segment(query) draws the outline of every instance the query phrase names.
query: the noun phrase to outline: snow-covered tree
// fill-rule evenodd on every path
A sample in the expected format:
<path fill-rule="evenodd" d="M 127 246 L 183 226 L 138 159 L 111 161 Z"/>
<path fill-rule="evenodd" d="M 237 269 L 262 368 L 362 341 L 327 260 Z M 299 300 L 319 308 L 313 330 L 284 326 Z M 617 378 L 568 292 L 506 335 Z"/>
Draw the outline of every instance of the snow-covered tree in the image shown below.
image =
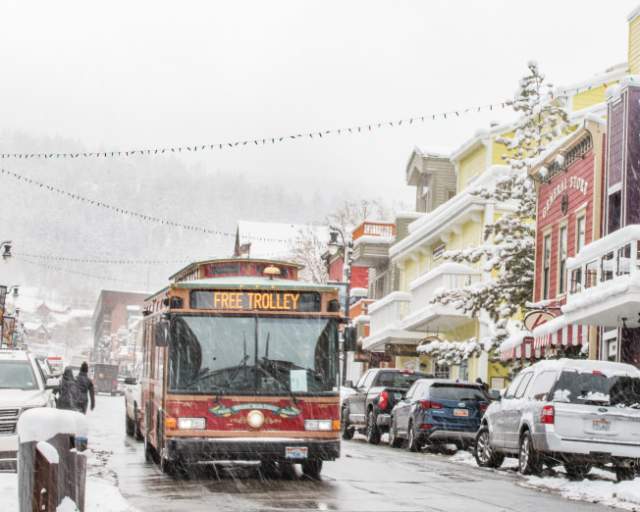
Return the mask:
<path fill-rule="evenodd" d="M 487 200 L 512 206 L 511 211 L 503 215 L 494 223 L 485 226 L 484 243 L 477 247 L 445 252 L 444 257 L 455 262 L 475 264 L 481 262 L 485 271 L 491 273 L 492 278 L 463 288 L 446 290 L 436 295 L 432 302 L 455 305 L 473 317 L 485 311 L 495 326 L 494 344 L 506 336 L 506 323 L 532 298 L 534 279 L 536 194 L 528 174 L 529 167 L 548 149 L 551 142 L 567 132 L 569 126 L 567 112 L 563 107 L 566 99 L 553 96 L 553 86 L 546 82 L 536 63 L 530 61 L 528 74 L 521 80 L 512 107 L 519 117 L 512 136 L 498 139 L 506 148 L 505 162 L 509 168 L 509 173 L 492 188 L 482 188 L 471 192 Z"/>

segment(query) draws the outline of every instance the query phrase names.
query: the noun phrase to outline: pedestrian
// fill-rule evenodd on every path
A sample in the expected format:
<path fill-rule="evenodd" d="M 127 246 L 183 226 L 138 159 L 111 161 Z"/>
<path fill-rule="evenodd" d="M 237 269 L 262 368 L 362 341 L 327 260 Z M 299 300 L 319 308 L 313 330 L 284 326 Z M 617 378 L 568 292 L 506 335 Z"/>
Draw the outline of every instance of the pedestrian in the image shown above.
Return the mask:
<path fill-rule="evenodd" d="M 58 390 L 58 396 L 56 402 L 58 409 L 80 411 L 79 400 L 79 387 L 77 382 L 73 375 L 73 370 L 69 367 L 65 367 Z"/>
<path fill-rule="evenodd" d="M 83 413 L 86 414 L 89 401 L 91 410 L 94 410 L 95 406 L 95 394 L 93 382 L 91 380 L 88 376 L 88 365 L 86 362 L 82 362 L 77 380 L 79 391 L 79 404 Z"/>
<path fill-rule="evenodd" d="M 485 392 L 489 392 L 489 388 L 488 384 L 484 383 L 482 379 L 479 377 L 477 378 L 476 378 L 475 382 L 480 385 Z"/>

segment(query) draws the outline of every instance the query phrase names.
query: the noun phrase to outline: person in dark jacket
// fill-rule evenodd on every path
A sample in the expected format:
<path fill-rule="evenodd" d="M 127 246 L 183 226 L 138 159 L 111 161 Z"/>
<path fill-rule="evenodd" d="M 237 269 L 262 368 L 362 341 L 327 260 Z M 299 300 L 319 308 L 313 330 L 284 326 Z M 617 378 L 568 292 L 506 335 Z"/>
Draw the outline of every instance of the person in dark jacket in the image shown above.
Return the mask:
<path fill-rule="evenodd" d="M 88 364 L 84 361 L 80 367 L 80 371 L 77 380 L 79 391 L 79 404 L 83 413 L 86 414 L 89 401 L 90 399 L 90 407 L 93 411 L 95 407 L 95 394 L 93 382 L 91 380 L 88 376 Z"/>
<path fill-rule="evenodd" d="M 72 369 L 68 367 L 64 369 L 58 390 L 58 396 L 56 401 L 58 409 L 64 409 L 68 410 L 81 411 L 79 404 L 79 387 L 77 382 L 73 375 Z"/>

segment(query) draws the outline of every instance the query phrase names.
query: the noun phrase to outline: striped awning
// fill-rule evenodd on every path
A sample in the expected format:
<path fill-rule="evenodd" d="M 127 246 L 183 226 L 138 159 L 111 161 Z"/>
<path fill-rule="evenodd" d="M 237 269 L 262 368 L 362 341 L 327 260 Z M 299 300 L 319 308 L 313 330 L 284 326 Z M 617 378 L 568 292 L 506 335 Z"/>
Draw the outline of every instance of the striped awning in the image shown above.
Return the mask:
<path fill-rule="evenodd" d="M 589 327 L 585 325 L 568 324 L 564 316 L 560 316 L 539 326 L 530 333 L 523 331 L 507 339 L 500 347 L 501 360 L 505 361 L 523 358 L 527 359 L 543 357 L 545 348 L 560 346 L 576 346 L 586 344 L 588 340 Z"/>

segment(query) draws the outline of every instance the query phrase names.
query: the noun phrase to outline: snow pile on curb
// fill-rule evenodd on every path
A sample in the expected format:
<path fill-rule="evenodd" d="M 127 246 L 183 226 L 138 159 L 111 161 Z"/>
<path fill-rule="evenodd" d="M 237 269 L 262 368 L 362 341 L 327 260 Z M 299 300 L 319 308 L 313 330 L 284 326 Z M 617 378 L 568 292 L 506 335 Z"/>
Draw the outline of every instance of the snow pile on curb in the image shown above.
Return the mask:
<path fill-rule="evenodd" d="M 561 477 L 538 477 L 530 476 L 524 478 L 522 485 L 532 488 L 555 491 L 568 500 L 585 501 L 632 510 L 637 510 L 640 503 L 640 479 L 618 483 L 608 480 L 593 480 L 571 481 Z"/>

